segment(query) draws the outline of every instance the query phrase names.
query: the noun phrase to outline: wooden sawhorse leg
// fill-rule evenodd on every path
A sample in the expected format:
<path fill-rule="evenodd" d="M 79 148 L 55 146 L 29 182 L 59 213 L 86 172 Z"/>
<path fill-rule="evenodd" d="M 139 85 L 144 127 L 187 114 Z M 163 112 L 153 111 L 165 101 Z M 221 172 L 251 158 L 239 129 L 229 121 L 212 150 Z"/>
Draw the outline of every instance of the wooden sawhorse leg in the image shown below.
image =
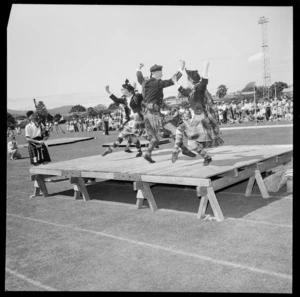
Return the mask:
<path fill-rule="evenodd" d="M 201 197 L 197 218 L 200 219 L 204 219 L 208 203 L 209 202 L 214 214 L 216 221 L 220 222 L 224 220 L 224 217 L 214 191 L 212 187 L 211 186 L 209 187 L 197 187 L 197 196 L 201 196 Z"/>
<path fill-rule="evenodd" d="M 269 198 L 270 196 L 263 180 L 261 174 L 259 170 L 255 170 L 255 173 L 253 177 L 252 175 L 249 179 L 246 190 L 245 195 L 247 197 L 251 195 L 252 191 L 255 181 L 257 182 L 259 188 L 263 198 Z"/>
<path fill-rule="evenodd" d="M 154 198 L 150 187 L 151 186 L 154 184 L 145 182 L 140 181 L 136 181 L 138 182 L 134 182 L 134 190 L 137 191 L 137 200 L 136 204 L 137 208 L 138 209 L 142 208 L 144 200 L 145 199 L 147 199 L 149 206 L 152 211 L 156 211 L 158 209 Z"/>
<path fill-rule="evenodd" d="M 74 197 L 75 199 L 79 199 L 83 198 L 86 201 L 90 200 L 90 198 L 85 185 L 84 181 L 82 177 L 70 177 L 70 180 L 71 184 L 74 184 Z"/>
<path fill-rule="evenodd" d="M 33 198 L 38 196 L 42 196 L 41 193 L 42 193 L 44 197 L 48 197 L 49 196 L 46 185 L 44 179 L 44 177 L 45 176 L 37 174 L 39 175 L 31 175 L 31 180 L 34 181 L 34 194 L 29 196 L 31 197 L 29 198 Z"/>

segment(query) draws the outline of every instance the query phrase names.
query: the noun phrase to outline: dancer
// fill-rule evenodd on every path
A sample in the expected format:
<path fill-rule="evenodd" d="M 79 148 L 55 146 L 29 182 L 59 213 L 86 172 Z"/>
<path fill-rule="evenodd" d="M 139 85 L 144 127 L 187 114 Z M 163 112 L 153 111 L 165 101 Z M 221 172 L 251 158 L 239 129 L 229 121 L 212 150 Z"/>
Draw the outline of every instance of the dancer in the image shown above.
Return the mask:
<path fill-rule="evenodd" d="M 130 85 L 128 80 L 126 79 L 122 89 L 123 94 L 122 98 L 118 98 L 110 92 L 109 87 L 110 86 L 106 86 L 106 91 L 110 96 L 111 99 L 117 104 L 118 104 L 121 112 L 119 116 L 119 121 L 121 118 L 121 131 L 119 135 L 117 140 L 113 144 L 113 145 L 108 147 L 102 156 L 112 153 L 113 149 L 117 147 L 122 143 L 124 138 L 128 140 L 130 139 L 135 145 L 138 152 L 136 157 L 141 157 L 142 153 L 140 141 L 138 139 L 144 129 L 143 124 L 143 119 L 141 113 L 141 102 L 143 99 L 142 95 L 138 93 L 135 93 L 134 86 Z M 132 117 L 135 120 L 131 121 L 129 120 L 131 119 L 130 115 L 131 113 L 135 114 Z M 127 146 L 125 151 L 130 153 L 131 151 Z M 128 101 L 130 102 L 128 105 Z"/>
<path fill-rule="evenodd" d="M 30 123 L 26 125 L 25 130 L 25 136 L 28 143 L 28 148 L 30 159 L 31 164 L 37 166 L 40 164 L 46 164 L 47 162 L 51 162 L 50 156 L 49 155 L 48 150 L 44 142 L 44 141 L 48 139 L 48 136 L 47 136 L 43 133 L 41 128 L 38 124 L 36 120 L 36 116 L 34 112 L 29 110 L 26 114 L 30 122 Z"/>
<path fill-rule="evenodd" d="M 188 139 L 188 147 L 194 150 L 204 158 L 203 166 L 207 166 L 212 160 L 211 156 L 208 155 L 204 148 L 218 146 L 224 144 L 223 140 L 219 136 L 220 133 L 217 120 L 213 106 L 213 101 L 211 95 L 207 92 L 209 62 L 205 62 L 202 77 L 202 79 L 196 70 L 186 70 L 188 78 L 188 83 L 191 90 L 184 89 L 178 82 L 177 78 L 175 75 L 171 78 L 177 86 L 180 93 L 188 97 L 188 101 L 193 114 L 187 115 L 182 124 L 177 127 L 176 134 L 175 144 L 172 156 L 172 162 L 175 163 L 178 157 L 180 151 L 179 149 L 182 143 L 184 134 Z"/>
<path fill-rule="evenodd" d="M 144 157 L 150 164 L 155 162 L 151 157 L 153 149 L 157 146 L 161 137 L 160 131 L 164 128 L 170 131 L 175 138 L 176 132 L 176 126 L 171 122 L 172 118 L 165 119 L 164 115 L 160 111 L 163 106 L 164 106 L 163 99 L 164 96 L 163 91 L 164 88 L 174 85 L 173 79 L 162 80 L 162 66 L 158 65 L 155 65 L 150 68 L 151 76 L 148 80 L 144 80 L 141 70 L 143 64 L 141 63 L 137 72 L 137 76 L 138 82 L 142 85 L 143 89 L 144 99 L 142 103 L 142 112 L 144 117 L 145 125 L 150 142 Z M 181 145 L 182 153 L 191 157 L 195 157 L 196 155 L 187 149 L 182 143 Z M 178 80 L 182 76 L 182 72 L 184 69 L 184 63 L 185 62 L 181 61 L 180 70 L 175 74 Z"/>

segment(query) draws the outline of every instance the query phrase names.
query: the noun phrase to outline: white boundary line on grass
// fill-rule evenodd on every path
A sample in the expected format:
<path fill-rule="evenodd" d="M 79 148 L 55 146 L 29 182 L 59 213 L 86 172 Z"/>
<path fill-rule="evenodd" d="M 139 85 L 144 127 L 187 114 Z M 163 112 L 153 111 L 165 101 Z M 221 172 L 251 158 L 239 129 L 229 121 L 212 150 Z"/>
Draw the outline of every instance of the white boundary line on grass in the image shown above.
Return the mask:
<path fill-rule="evenodd" d="M 174 254 L 186 256 L 195 258 L 201 260 L 211 262 L 213 263 L 231 267 L 236 268 L 247 270 L 258 273 L 264 274 L 281 278 L 286 279 L 292 282 L 292 275 L 281 273 L 274 272 L 257 268 L 230 262 L 229 261 L 219 260 L 207 256 L 203 256 L 198 254 L 185 252 L 183 251 L 157 245 L 135 240 L 114 235 L 97 231 L 90 230 L 72 226 L 68 226 L 54 223 L 42 220 L 11 214 L 6 215 L 37 222 L 54 226 L 62 228 L 66 228 L 90 233 L 127 242 L 141 246 L 148 247 L 169 252 Z"/>
<path fill-rule="evenodd" d="M 249 219 L 237 218 L 226 217 L 226 219 L 233 220 L 241 221 L 246 222 L 257 224 L 261 224 L 274 226 L 279 227 L 292 228 L 292 226 L 290 225 L 280 224 L 272 223 L 264 221 L 250 220 Z M 193 213 L 182 211 L 167 209 L 159 209 L 159 211 L 163 211 L 173 213 L 179 214 L 188 215 L 196 216 L 198 214 L 194 213 Z"/>
<path fill-rule="evenodd" d="M 58 290 L 51 287 L 44 285 L 41 283 L 37 281 L 31 279 L 25 276 L 24 275 L 11 270 L 9 268 L 5 268 L 6 271 L 11 274 L 32 284 L 43 289 L 44 289 L 48 291 L 56 291 Z"/>
<path fill-rule="evenodd" d="M 223 130 L 229 130 L 246 129 L 255 129 L 259 128 L 257 129 L 266 128 L 271 128 L 288 127 L 293 127 L 293 124 L 287 124 L 283 125 L 273 125 L 259 126 L 255 127 L 257 126 L 252 126 L 236 127 L 224 127 L 223 129 L 221 124 L 220 128 L 221 132 Z"/>

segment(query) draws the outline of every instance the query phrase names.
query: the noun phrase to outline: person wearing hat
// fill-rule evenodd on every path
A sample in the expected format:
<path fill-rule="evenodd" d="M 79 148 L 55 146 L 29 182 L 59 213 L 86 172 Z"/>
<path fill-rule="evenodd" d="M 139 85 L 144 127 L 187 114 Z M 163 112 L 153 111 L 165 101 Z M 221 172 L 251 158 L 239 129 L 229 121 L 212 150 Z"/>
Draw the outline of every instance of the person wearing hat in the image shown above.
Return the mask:
<path fill-rule="evenodd" d="M 36 116 L 34 112 L 29 110 L 26 114 L 28 119 L 29 119 L 30 123 L 26 125 L 25 129 L 25 133 L 26 141 L 29 143 L 28 148 L 30 159 L 31 164 L 32 164 L 36 166 L 40 164 L 45 164 L 51 161 L 47 147 L 44 142 L 44 141 L 48 139 L 48 137 L 42 135 L 41 127 L 38 124 L 36 120 Z"/>
<path fill-rule="evenodd" d="M 105 88 L 110 97 L 119 107 L 119 116 L 116 118 L 118 119 L 121 131 L 118 136 L 117 140 L 113 144 L 113 145 L 108 147 L 102 156 L 112 153 L 114 148 L 118 147 L 122 143 L 124 139 L 128 139 L 128 143 L 126 147 L 125 152 L 131 153 L 132 152 L 129 148 L 131 141 L 135 144 L 137 151 L 136 157 L 141 157 L 142 155 L 141 145 L 138 138 L 142 133 L 145 127 L 144 126 L 143 118 L 141 112 L 141 103 L 143 99 L 141 94 L 135 92 L 135 89 L 126 78 L 125 83 L 122 86 L 122 90 L 123 95 L 121 98 L 117 98 L 114 94 L 111 93 L 108 86 Z"/>
<path fill-rule="evenodd" d="M 143 94 L 142 111 L 148 136 L 150 140 L 146 153 L 145 152 L 144 157 L 150 164 L 155 162 L 151 157 L 153 149 L 157 146 L 161 137 L 161 132 L 162 128 L 170 131 L 175 138 L 176 126 L 172 123 L 172 119 L 166 120 L 163 115 L 160 111 L 164 105 L 163 98 L 164 97 L 163 90 L 165 88 L 174 85 L 172 79 L 164 80 L 161 79 L 163 75 L 162 72 L 162 66 L 156 64 L 150 68 L 151 75 L 149 79 L 145 80 L 141 72 L 141 69 L 144 65 L 141 63 L 137 72 L 137 78 L 143 89 L 142 94 Z M 183 154 L 187 155 L 191 157 L 197 156 L 187 149 L 182 143 L 181 147 Z M 184 63 L 185 62 L 181 61 L 180 69 L 175 75 L 178 79 L 182 76 L 182 72 L 184 68 Z"/>
<path fill-rule="evenodd" d="M 193 150 L 194 150 L 205 159 L 203 165 L 206 166 L 213 160 L 207 153 L 204 148 L 218 146 L 224 144 L 223 140 L 219 136 L 219 128 L 213 107 L 213 99 L 207 90 L 208 78 L 208 71 L 209 63 L 205 61 L 203 73 L 201 78 L 197 70 L 186 70 L 188 78 L 188 89 L 185 89 L 179 84 L 175 75 L 172 78 L 177 87 L 179 92 L 188 97 L 188 101 L 193 112 L 192 118 L 185 121 L 177 127 L 176 134 L 175 144 L 172 155 L 172 162 L 175 163 L 178 157 L 179 152 L 179 148 L 183 140 L 183 134 L 188 138 L 188 147 Z"/>
<path fill-rule="evenodd" d="M 18 144 L 15 138 L 15 136 L 12 136 L 11 139 L 11 141 L 7 143 L 8 149 L 8 153 L 10 157 L 11 160 L 21 159 L 21 155 L 18 150 Z"/>

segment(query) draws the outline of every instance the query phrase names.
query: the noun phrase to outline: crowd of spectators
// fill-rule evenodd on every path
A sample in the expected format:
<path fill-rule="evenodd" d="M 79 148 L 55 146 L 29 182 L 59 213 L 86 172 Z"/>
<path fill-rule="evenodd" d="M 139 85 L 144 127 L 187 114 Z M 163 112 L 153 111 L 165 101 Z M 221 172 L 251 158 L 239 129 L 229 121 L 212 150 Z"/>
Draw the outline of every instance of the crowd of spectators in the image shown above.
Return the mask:
<path fill-rule="evenodd" d="M 293 121 L 293 97 L 284 95 L 277 99 L 258 99 L 256 103 L 256 109 L 254 99 L 236 100 L 215 102 L 214 108 L 218 119 L 219 124 L 238 123 L 277 121 Z M 116 116 L 114 112 L 109 112 L 102 114 L 104 115 L 77 117 L 69 118 L 65 123 L 66 131 L 64 131 L 57 120 L 50 121 L 46 121 L 46 127 L 48 131 L 57 133 L 76 132 L 90 132 L 103 130 L 103 133 L 107 134 L 107 130 L 118 130 Z M 21 129 L 18 124 L 15 129 L 9 128 L 7 130 L 7 136 L 21 135 Z"/>
<path fill-rule="evenodd" d="M 71 119 L 66 121 L 66 130 L 69 132 L 89 132 L 96 131 L 105 130 L 105 122 L 107 122 L 109 131 L 110 130 L 114 130 L 119 128 L 115 126 L 114 115 L 113 113 L 104 113 L 101 118 L 100 115 L 92 117 L 90 116 L 82 117 L 78 118 L 74 117 Z"/>
<path fill-rule="evenodd" d="M 215 102 L 215 112 L 218 118 L 219 124 L 234 123 L 260 122 L 273 121 L 293 121 L 293 98 L 291 97 L 283 96 L 277 99 L 258 99 L 255 105 L 254 99 L 242 100 L 238 102 L 234 100 L 229 102 L 227 101 Z"/>

